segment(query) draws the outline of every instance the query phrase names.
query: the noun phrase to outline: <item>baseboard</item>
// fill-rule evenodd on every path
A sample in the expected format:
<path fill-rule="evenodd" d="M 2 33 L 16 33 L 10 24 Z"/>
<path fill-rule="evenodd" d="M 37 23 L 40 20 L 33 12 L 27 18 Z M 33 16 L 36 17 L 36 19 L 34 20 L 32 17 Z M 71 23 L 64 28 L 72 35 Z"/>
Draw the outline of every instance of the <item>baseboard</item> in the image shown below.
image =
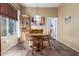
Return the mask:
<path fill-rule="evenodd" d="M 57 41 L 62 42 L 60 43 L 64 44 L 77 52 L 79 52 L 79 50 L 76 49 L 65 43 L 59 40 Z"/>
<path fill-rule="evenodd" d="M 17 43 L 18 45 L 18 42 L 14 44 L 2 51 L 1 50 L 1 54 L 2 54 L 12 47 L 16 45 Z"/>

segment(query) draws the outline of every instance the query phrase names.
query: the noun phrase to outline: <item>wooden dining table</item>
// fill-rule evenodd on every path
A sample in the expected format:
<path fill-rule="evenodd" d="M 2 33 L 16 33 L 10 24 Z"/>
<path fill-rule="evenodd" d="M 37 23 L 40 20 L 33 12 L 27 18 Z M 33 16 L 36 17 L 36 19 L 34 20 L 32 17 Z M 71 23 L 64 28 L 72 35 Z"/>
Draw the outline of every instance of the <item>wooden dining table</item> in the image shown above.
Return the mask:
<path fill-rule="evenodd" d="M 33 43 L 34 44 L 32 45 L 37 47 L 37 51 L 41 51 L 41 50 L 43 46 L 43 41 L 42 37 L 47 36 L 49 34 L 39 33 L 32 33 L 31 36 L 33 39 L 32 38 Z"/>

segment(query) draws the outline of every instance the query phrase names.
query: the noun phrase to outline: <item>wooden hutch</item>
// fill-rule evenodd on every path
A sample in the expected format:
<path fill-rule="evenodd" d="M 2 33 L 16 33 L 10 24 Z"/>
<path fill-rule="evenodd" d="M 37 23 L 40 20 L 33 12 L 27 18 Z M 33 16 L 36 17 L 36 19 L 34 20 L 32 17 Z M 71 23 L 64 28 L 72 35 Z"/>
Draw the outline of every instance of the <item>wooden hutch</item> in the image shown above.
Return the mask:
<path fill-rule="evenodd" d="M 27 38 L 25 37 L 23 36 L 28 36 L 25 34 L 30 33 L 31 25 L 30 21 L 30 17 L 26 15 L 21 15 L 20 24 L 21 36 L 21 40 L 25 40 L 26 42 Z"/>
<path fill-rule="evenodd" d="M 21 32 L 25 31 L 22 29 L 25 29 L 27 33 L 28 31 L 29 33 L 31 26 L 30 21 L 30 17 L 25 15 L 22 15 L 21 17 L 20 24 Z"/>

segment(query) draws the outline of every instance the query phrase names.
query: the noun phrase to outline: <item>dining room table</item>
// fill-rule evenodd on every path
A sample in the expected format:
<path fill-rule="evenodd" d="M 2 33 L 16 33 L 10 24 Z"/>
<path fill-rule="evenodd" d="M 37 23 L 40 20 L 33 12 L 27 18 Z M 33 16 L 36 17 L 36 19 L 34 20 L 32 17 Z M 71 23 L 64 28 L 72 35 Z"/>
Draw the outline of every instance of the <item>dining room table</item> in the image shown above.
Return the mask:
<path fill-rule="evenodd" d="M 43 39 L 41 38 L 48 36 L 48 34 L 44 33 L 32 33 L 31 35 L 33 43 L 33 48 L 35 45 L 37 49 L 35 50 L 37 51 L 41 51 L 44 46 L 43 45 Z"/>

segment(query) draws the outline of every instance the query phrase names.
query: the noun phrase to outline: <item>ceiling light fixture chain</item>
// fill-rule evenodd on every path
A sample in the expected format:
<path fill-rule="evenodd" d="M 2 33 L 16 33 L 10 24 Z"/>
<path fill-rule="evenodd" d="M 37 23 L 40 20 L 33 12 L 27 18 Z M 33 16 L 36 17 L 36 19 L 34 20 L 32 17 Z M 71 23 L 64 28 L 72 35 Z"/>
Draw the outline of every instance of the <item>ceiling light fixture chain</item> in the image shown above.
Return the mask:
<path fill-rule="evenodd" d="M 37 16 L 38 14 L 38 0 L 37 1 Z"/>

